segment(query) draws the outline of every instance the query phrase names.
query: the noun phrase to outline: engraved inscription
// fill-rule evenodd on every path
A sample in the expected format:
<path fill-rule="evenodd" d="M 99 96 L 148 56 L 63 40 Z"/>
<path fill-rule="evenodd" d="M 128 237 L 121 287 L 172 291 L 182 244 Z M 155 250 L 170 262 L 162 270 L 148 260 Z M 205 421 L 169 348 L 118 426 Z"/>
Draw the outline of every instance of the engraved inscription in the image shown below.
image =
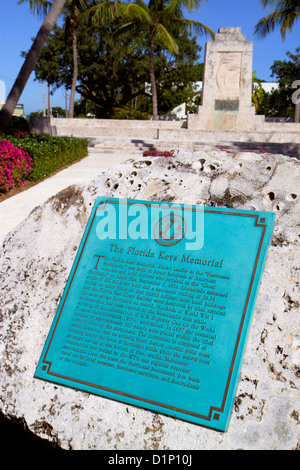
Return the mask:
<path fill-rule="evenodd" d="M 118 252 L 117 245 L 112 245 L 110 256 L 96 255 L 84 283 L 60 356 L 60 360 L 84 367 L 94 364 L 121 370 L 178 386 L 198 390 L 201 385 L 201 374 L 195 375 L 193 366 L 210 367 L 214 363 L 212 351 L 218 341 L 218 331 L 219 319 L 228 315 L 228 295 L 227 284 L 230 276 L 211 269 L 214 260 L 203 266 L 194 265 L 194 260 L 183 258 L 182 266 L 172 267 L 159 261 L 127 258 L 114 253 Z"/>

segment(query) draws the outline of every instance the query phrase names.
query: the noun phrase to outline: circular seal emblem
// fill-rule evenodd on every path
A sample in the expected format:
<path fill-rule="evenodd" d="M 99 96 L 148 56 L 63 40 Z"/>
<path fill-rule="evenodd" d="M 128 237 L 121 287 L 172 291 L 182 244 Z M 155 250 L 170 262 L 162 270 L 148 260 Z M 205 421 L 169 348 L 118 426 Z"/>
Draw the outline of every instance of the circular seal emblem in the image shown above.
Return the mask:
<path fill-rule="evenodd" d="M 161 245 L 166 246 L 172 246 L 178 244 L 184 237 L 187 229 L 185 221 L 182 216 L 172 213 L 171 213 L 159 219 L 154 229 L 154 237 L 157 242 Z"/>

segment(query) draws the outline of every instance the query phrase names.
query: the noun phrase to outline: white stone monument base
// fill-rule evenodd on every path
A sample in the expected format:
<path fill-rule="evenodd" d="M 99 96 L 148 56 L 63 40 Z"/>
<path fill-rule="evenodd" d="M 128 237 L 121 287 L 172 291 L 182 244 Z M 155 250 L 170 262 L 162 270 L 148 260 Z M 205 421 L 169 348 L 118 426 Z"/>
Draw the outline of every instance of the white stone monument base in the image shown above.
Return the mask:
<path fill-rule="evenodd" d="M 224 111 L 216 111 L 214 107 L 209 107 L 205 108 L 199 105 L 197 114 L 189 114 L 187 120 L 187 128 L 191 130 L 212 131 L 264 131 L 265 117 L 262 115 L 255 115 L 255 107 L 244 107 L 237 112 L 233 111 L 228 112 Z"/>

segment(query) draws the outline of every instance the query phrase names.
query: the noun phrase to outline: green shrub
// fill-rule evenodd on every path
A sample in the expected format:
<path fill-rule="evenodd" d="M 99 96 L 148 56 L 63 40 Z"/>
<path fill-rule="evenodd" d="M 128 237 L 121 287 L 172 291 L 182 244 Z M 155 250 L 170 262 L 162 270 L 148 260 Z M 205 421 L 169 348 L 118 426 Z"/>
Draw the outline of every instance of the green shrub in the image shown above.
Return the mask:
<path fill-rule="evenodd" d="M 24 149 L 30 156 L 33 162 L 32 177 L 31 181 L 37 182 L 49 176 L 59 169 L 85 157 L 88 155 L 88 143 L 86 139 L 66 137 L 51 137 L 47 135 L 38 135 L 34 134 L 24 138 L 20 138 L 11 136 L 6 136 L 7 139 L 15 145 Z"/>
<path fill-rule="evenodd" d="M 122 108 L 121 107 L 117 108 L 119 107 L 114 108 L 113 114 L 112 115 L 112 119 L 117 119 L 138 120 L 149 120 L 149 114 L 138 110 L 133 109 L 128 106 Z"/>
<path fill-rule="evenodd" d="M 6 130 L 6 135 L 12 135 L 18 131 L 25 132 L 29 134 L 30 132 L 30 126 L 28 121 L 23 117 L 12 116 L 12 117 Z"/>

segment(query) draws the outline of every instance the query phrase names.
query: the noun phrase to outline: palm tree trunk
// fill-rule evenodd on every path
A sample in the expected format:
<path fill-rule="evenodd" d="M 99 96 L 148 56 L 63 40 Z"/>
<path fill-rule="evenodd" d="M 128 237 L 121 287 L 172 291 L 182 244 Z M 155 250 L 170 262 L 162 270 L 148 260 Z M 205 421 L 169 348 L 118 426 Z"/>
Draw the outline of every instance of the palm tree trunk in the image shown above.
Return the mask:
<path fill-rule="evenodd" d="M 51 117 L 51 90 L 49 82 L 48 84 L 48 88 L 47 86 L 48 94 L 48 112 L 47 116 L 50 117 Z"/>
<path fill-rule="evenodd" d="M 14 84 L 3 107 L 0 112 L 0 134 L 4 132 L 10 120 L 16 106 L 29 78 L 37 62 L 43 47 L 61 12 L 65 4 L 66 0 L 55 0 L 38 33 L 26 58 Z"/>
<path fill-rule="evenodd" d="M 156 82 L 154 68 L 154 50 L 155 44 L 154 39 L 152 36 L 150 43 L 150 79 L 152 96 L 153 112 L 153 120 L 158 120 L 158 112 L 157 97 Z"/>
<path fill-rule="evenodd" d="M 66 118 L 70 117 L 68 115 L 68 91 L 66 87 L 65 92 L 65 118 Z"/>
<path fill-rule="evenodd" d="M 72 83 L 70 99 L 69 110 L 68 117 L 73 119 L 74 115 L 74 108 L 75 96 L 76 86 L 78 74 L 78 62 L 77 41 L 77 32 L 76 28 L 73 28 L 72 33 L 73 56 L 73 72 Z"/>
<path fill-rule="evenodd" d="M 46 117 L 46 100 L 45 85 L 45 80 L 43 80 L 43 117 Z"/>
<path fill-rule="evenodd" d="M 296 105 L 295 103 L 295 108 L 294 121 L 295 123 L 299 123 L 300 121 L 300 105 L 299 100 L 298 98 Z M 299 82 L 300 78 L 300 65 L 299 65 L 297 73 L 297 79 Z"/>

